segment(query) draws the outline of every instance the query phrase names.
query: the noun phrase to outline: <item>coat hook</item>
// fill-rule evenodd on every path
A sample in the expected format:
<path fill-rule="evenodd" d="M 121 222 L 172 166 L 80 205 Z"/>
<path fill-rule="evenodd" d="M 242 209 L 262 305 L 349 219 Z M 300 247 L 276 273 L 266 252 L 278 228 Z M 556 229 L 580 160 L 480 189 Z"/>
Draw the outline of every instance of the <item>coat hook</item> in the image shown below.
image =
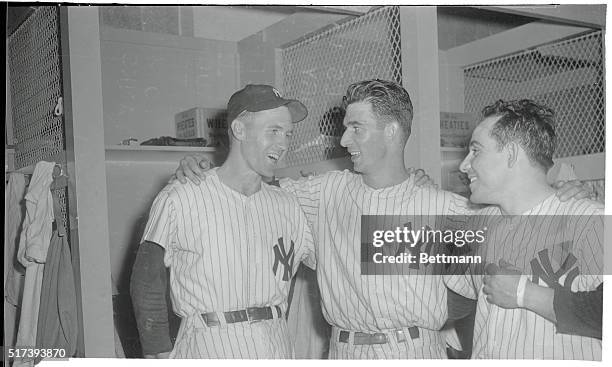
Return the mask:
<path fill-rule="evenodd" d="M 57 116 L 61 116 L 63 113 L 63 99 L 62 97 L 58 97 L 57 103 L 54 110 L 54 115 Z"/>

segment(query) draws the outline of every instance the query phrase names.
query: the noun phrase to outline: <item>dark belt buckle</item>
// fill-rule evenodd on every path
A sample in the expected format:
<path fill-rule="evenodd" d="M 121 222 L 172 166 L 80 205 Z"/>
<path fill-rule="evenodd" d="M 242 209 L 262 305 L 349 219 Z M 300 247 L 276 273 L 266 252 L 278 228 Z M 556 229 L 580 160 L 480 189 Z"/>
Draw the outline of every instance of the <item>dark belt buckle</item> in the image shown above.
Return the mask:
<path fill-rule="evenodd" d="M 383 333 L 376 333 L 371 335 L 371 344 L 383 344 L 387 343 L 387 335 Z"/>
<path fill-rule="evenodd" d="M 248 316 L 246 311 L 244 310 L 239 310 L 241 311 L 226 312 L 224 313 L 226 321 L 228 324 L 248 321 Z"/>
<path fill-rule="evenodd" d="M 273 318 L 272 309 L 269 307 L 252 307 L 246 309 L 247 315 L 248 315 L 248 319 L 253 323 L 254 322 L 258 322 L 264 320 L 268 320 Z"/>
<path fill-rule="evenodd" d="M 377 333 L 371 334 L 359 332 L 355 332 L 353 339 L 353 345 L 364 345 L 383 344 L 387 344 L 387 335 L 383 333 Z"/>

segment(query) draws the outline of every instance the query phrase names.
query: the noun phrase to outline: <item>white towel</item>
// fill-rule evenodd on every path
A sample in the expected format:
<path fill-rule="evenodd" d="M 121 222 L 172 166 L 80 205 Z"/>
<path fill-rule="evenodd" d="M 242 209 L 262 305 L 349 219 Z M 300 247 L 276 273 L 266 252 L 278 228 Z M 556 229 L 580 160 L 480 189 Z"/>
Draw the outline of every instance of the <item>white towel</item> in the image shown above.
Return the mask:
<path fill-rule="evenodd" d="M 41 161 L 36 166 L 30 182 L 26 196 L 26 217 L 24 221 L 23 228 L 18 254 L 19 261 L 26 267 L 38 263 L 44 263 L 45 261 L 52 233 L 52 223 L 54 219 L 53 212 L 53 202 L 50 190 L 50 186 L 53 180 L 53 170 L 56 165 L 52 162 Z"/>
<path fill-rule="evenodd" d="M 51 162 L 40 161 L 36 166 L 26 194 L 26 212 L 17 255 L 19 262 L 26 267 L 26 272 L 17 338 L 15 346 L 34 347 L 36 343 L 36 334 L 40 301 L 41 287 L 45 261 L 52 233 L 53 211 L 53 201 L 50 190 L 50 186 L 53 180 L 53 171 L 55 164 Z M 12 367 L 33 366 L 34 359 L 16 359 Z"/>
<path fill-rule="evenodd" d="M 23 202 L 26 186 L 25 176 L 20 173 L 11 173 L 9 177 L 9 182 L 5 189 L 5 221 L 4 244 L 4 320 L 5 340 L 6 346 L 13 347 L 15 341 L 16 333 L 18 309 L 21 299 L 21 292 L 23 285 L 25 270 L 16 260 L 16 251 L 25 209 Z"/>

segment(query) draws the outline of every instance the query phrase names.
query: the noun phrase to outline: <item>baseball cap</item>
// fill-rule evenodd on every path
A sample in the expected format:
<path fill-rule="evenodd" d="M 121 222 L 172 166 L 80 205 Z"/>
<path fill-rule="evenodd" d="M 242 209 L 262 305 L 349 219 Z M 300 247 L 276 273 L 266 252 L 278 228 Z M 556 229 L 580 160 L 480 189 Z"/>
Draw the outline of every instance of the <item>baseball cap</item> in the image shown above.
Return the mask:
<path fill-rule="evenodd" d="M 256 112 L 273 109 L 277 108 L 281 106 L 285 106 L 289 109 L 293 124 L 303 120 L 308 114 L 306 107 L 300 101 L 292 99 L 287 99 L 283 98 L 279 91 L 273 87 L 268 85 L 257 85 L 249 84 L 242 89 L 234 93 L 230 98 L 227 107 L 227 120 L 229 125 L 243 111 Z"/>

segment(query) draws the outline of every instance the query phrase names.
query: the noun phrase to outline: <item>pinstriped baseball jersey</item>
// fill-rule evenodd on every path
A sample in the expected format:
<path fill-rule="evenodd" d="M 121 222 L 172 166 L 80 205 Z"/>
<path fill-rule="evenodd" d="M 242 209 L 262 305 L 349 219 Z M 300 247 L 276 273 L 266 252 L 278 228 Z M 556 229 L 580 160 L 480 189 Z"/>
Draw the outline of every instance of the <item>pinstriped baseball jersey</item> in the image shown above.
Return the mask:
<path fill-rule="evenodd" d="M 284 349 L 273 343 L 288 343 L 288 336 L 284 319 L 256 322 L 251 330 L 243 323 L 207 328 L 201 319 L 201 313 L 240 310 L 250 307 L 280 306 L 285 311 L 290 282 L 301 260 L 311 267 L 315 264 L 312 237 L 307 221 L 295 198 L 279 188 L 262 183 L 261 190 L 250 196 L 245 196 L 222 183 L 214 170 L 207 172 L 207 179 L 199 185 L 174 183 L 167 186 L 158 195 L 153 204 L 142 240 L 154 242 L 165 248 L 164 262 L 170 269 L 170 285 L 174 312 L 183 318 L 172 356 L 179 358 L 229 358 L 233 357 L 256 358 L 290 357 L 292 353 L 276 355 L 275 349 Z"/>
<path fill-rule="evenodd" d="M 603 237 L 603 205 L 589 200 L 570 200 L 562 203 L 556 196 L 552 195 L 522 216 L 502 217 L 498 207 L 490 207 L 482 210 L 479 214 L 486 215 L 488 224 L 489 232 L 481 252 L 485 261 L 495 263 L 503 259 L 521 269 L 524 274 L 530 274 L 530 279 L 544 286 L 549 286 L 548 282 L 554 281 L 575 291 L 593 290 L 601 283 L 603 271 L 602 259 Z M 478 299 L 477 313 L 475 322 L 473 358 L 528 359 L 560 359 L 601 360 L 601 341 L 593 338 L 557 333 L 554 324 L 535 313 L 522 308 L 505 309 L 487 302 L 482 287 L 483 275 L 476 274 L 471 276 L 451 276 L 446 283 L 451 289 L 465 296 Z M 568 262 L 567 270 L 562 270 L 563 263 L 572 258 L 576 258 L 575 266 Z M 571 270 L 578 268 L 579 273 L 574 279 Z"/>
<path fill-rule="evenodd" d="M 406 215 L 410 216 L 447 215 L 464 215 L 472 212 L 465 198 L 445 191 L 415 186 L 413 178 L 394 186 L 381 189 L 373 189 L 363 183 L 362 176 L 346 170 L 329 172 L 325 174 L 295 181 L 285 179 L 281 180 L 281 186 L 296 195 L 313 229 L 318 258 L 317 277 L 321 293 L 324 316 L 330 324 L 345 330 L 368 332 L 375 332 L 417 326 L 432 330 L 439 330 L 447 319 L 446 292 L 441 276 L 429 275 L 361 275 L 360 250 L 361 215 Z M 405 358 L 416 357 L 409 352 L 393 349 L 378 354 L 387 358 Z M 344 358 L 359 358 L 359 350 L 350 355 L 343 353 Z"/>

